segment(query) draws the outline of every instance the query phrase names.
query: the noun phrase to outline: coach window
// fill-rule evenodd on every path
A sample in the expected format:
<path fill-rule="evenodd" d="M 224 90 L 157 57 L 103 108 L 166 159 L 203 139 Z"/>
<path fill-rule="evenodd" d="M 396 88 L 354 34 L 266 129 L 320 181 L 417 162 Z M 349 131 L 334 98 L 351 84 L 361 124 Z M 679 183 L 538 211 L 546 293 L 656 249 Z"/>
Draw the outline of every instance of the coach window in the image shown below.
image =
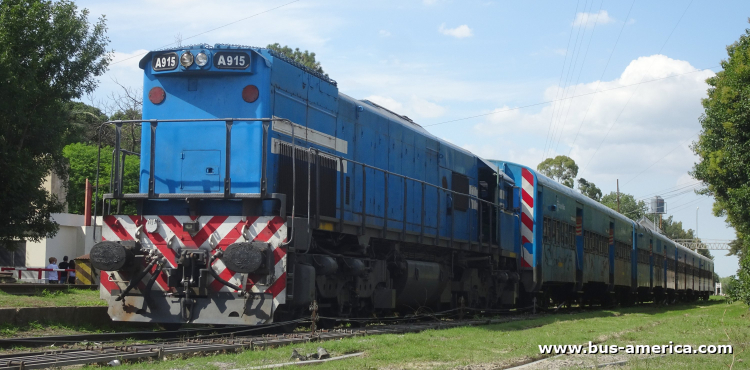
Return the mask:
<path fill-rule="evenodd" d="M 572 250 L 576 248 L 575 237 L 575 227 L 572 225 L 568 225 L 569 235 L 569 239 Z"/>

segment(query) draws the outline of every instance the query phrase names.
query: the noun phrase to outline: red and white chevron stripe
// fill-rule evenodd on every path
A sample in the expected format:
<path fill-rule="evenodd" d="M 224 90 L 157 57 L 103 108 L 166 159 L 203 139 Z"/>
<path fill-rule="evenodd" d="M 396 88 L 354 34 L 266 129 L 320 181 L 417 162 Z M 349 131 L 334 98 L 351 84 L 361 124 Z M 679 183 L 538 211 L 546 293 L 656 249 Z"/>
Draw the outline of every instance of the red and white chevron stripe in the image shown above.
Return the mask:
<path fill-rule="evenodd" d="M 272 249 L 275 264 L 270 281 L 263 285 L 254 284 L 258 277 L 250 276 L 244 281 L 243 275 L 230 270 L 217 258 L 211 267 L 225 280 L 244 289 L 257 293 L 272 293 L 275 307 L 285 302 L 286 280 L 286 251 L 282 244 L 286 237 L 286 226 L 283 218 L 275 216 L 204 216 L 198 217 L 165 215 L 157 216 L 129 216 L 119 215 L 104 217 L 102 229 L 102 240 L 116 241 L 139 240 L 144 249 L 155 248 L 165 256 L 171 267 L 177 266 L 175 259 L 180 248 L 199 248 L 209 250 L 212 254 L 220 249 L 225 250 L 231 243 L 246 241 L 259 241 L 269 243 Z M 123 289 L 125 280 L 117 273 L 113 273 L 114 281 L 105 275 L 100 279 L 103 288 L 109 292 L 115 289 Z M 197 221 L 201 228 L 193 237 L 183 230 L 183 223 Z M 230 288 L 209 277 L 208 284 L 210 289 L 219 292 L 231 292 Z M 163 272 L 157 279 L 152 289 L 164 291 L 168 289 L 166 277 Z M 152 275 L 147 274 L 138 288 L 143 289 Z"/>
<path fill-rule="evenodd" d="M 533 173 L 526 168 L 522 168 L 521 207 L 521 235 L 522 247 L 528 243 L 534 243 L 534 238 L 534 177 Z M 533 248 L 530 250 L 526 249 L 522 254 L 522 267 L 533 267 Z"/>

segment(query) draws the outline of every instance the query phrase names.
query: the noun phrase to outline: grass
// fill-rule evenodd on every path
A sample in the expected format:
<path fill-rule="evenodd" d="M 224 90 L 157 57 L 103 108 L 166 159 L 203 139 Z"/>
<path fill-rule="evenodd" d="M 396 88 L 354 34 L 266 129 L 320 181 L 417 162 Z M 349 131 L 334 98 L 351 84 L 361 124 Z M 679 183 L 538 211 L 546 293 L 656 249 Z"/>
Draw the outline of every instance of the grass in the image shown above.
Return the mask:
<path fill-rule="evenodd" d="M 102 333 L 126 331 L 129 328 L 124 328 L 118 323 L 113 323 L 110 325 L 96 325 L 90 324 L 74 325 L 65 323 L 53 322 L 43 322 L 33 321 L 21 326 L 9 324 L 0 324 L 0 338 L 25 337 L 50 336 L 55 335 L 67 335 L 93 333 Z M 145 330 L 142 328 L 132 328 L 132 330 Z"/>
<path fill-rule="evenodd" d="M 608 345 L 649 344 L 668 344 L 670 340 L 677 344 L 734 344 L 734 355 L 671 355 L 659 358 L 644 359 L 631 355 L 621 355 L 618 359 L 632 360 L 623 369 L 728 369 L 731 365 L 735 369 L 750 368 L 748 349 L 750 342 L 750 313 L 747 306 L 737 303 L 728 306 L 720 297 L 711 301 L 667 307 L 643 306 L 569 314 L 552 315 L 488 326 L 442 330 L 432 330 L 414 334 L 373 336 L 299 345 L 259 351 L 247 351 L 237 354 L 221 354 L 157 362 L 144 362 L 126 365 L 131 368 L 160 369 L 221 369 L 254 366 L 288 361 L 293 347 L 303 354 L 316 352 L 318 345 L 326 348 L 333 356 L 364 351 L 366 356 L 319 365 L 316 369 L 366 369 L 370 368 L 411 369 L 451 369 L 455 368 L 474 369 L 501 368 L 540 357 L 538 344 L 583 344 L 592 341 Z M 611 362 L 611 357 L 604 356 L 580 355 L 598 363 Z M 584 365 L 573 362 L 557 365 L 564 368 L 576 368 Z M 567 359 L 573 356 L 562 356 Z"/>
<path fill-rule="evenodd" d="M 99 299 L 99 290 L 88 290 L 69 288 L 68 289 L 52 292 L 45 290 L 41 291 L 38 295 L 27 296 L 23 295 L 14 295 L 0 291 L 0 307 L 4 308 L 15 307 L 52 307 L 75 306 L 107 306 L 107 301 Z"/>

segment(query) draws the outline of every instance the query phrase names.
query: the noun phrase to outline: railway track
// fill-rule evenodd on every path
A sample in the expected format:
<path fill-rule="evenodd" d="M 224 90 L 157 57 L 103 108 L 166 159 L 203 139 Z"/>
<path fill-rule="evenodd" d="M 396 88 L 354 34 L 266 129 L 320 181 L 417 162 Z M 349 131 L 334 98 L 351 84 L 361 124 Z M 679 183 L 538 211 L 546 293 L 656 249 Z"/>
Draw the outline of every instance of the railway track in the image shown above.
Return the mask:
<path fill-rule="evenodd" d="M 29 346 L 54 344 L 61 349 L 52 350 L 21 352 L 0 355 L 0 369 L 33 369 L 102 363 L 113 361 L 159 359 L 182 354 L 195 354 L 262 349 L 301 343 L 323 341 L 370 335 L 414 333 L 426 330 L 497 324 L 522 319 L 520 312 L 501 318 L 476 319 L 447 321 L 439 319 L 439 316 L 457 316 L 456 310 L 447 314 L 434 314 L 402 318 L 339 320 L 364 324 L 374 321 L 382 322 L 395 321 L 391 324 L 366 326 L 358 328 L 347 328 L 298 332 L 287 334 L 257 334 L 262 329 L 269 330 L 273 325 L 266 327 L 239 327 L 235 328 L 182 330 L 173 332 L 161 332 L 161 336 L 146 332 L 98 334 L 31 338 L 17 338 L 4 340 L 0 343 L 7 344 L 11 342 Z M 107 345 L 96 340 L 110 341 L 133 339 L 135 333 L 142 333 L 144 339 L 161 340 L 156 343 L 149 343 L 122 345 Z M 413 322 L 431 316 L 432 321 Z M 308 320 L 295 320 L 300 324 L 311 322 Z M 283 322 L 274 326 L 283 326 L 294 322 Z M 526 315 L 527 318 L 538 317 L 534 315 Z M 398 321 L 409 321 L 404 324 Z M 74 346 L 79 348 L 66 348 Z"/>

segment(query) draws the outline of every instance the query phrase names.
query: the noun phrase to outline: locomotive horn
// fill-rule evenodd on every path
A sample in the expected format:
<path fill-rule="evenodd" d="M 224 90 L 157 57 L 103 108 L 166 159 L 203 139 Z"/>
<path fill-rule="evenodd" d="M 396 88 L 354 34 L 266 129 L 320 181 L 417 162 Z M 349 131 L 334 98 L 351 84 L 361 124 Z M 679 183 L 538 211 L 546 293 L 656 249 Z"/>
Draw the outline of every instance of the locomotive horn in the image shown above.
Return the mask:
<path fill-rule="evenodd" d="M 133 249 L 112 241 L 102 241 L 94 245 L 90 252 L 91 263 L 94 268 L 105 271 L 117 271 L 131 265 L 135 256 Z"/>
<path fill-rule="evenodd" d="M 260 242 L 241 242 L 229 245 L 220 257 L 222 261 L 229 270 L 240 273 L 252 273 L 263 267 L 265 258 L 265 252 L 268 244 Z"/>

